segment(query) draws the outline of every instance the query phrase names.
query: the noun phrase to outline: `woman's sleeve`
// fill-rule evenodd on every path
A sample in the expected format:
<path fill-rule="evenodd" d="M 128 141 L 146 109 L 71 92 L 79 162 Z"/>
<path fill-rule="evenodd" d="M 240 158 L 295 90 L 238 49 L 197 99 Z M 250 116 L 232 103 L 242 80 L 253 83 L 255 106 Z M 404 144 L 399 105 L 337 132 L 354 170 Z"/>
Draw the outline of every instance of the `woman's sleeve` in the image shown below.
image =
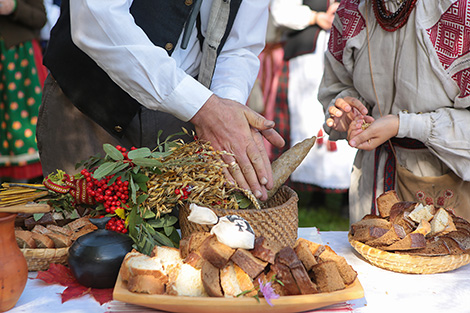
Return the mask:
<path fill-rule="evenodd" d="M 400 124 L 399 131 L 397 137 L 401 138 L 406 137 L 416 139 L 424 143 L 432 153 L 436 156 L 461 178 L 470 182 L 470 107 L 464 108 L 457 108 L 442 108 L 433 112 L 420 114 L 399 112 Z"/>

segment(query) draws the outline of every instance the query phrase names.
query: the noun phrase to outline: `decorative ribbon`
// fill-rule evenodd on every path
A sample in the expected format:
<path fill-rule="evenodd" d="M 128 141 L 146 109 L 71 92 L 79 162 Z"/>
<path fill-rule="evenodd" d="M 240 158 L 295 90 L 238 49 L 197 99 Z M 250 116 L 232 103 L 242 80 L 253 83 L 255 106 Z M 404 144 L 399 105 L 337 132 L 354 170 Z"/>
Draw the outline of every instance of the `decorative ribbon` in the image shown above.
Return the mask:
<path fill-rule="evenodd" d="M 377 178 L 378 168 L 380 153 L 381 148 L 384 148 L 385 152 L 387 152 L 387 158 L 385 163 L 384 172 L 384 188 L 383 192 L 395 189 L 396 167 L 396 160 L 395 156 L 393 152 L 392 144 L 401 148 L 417 150 L 415 149 L 425 149 L 426 147 L 423 143 L 417 140 L 412 139 L 408 138 L 397 138 L 395 137 L 380 146 L 375 149 L 374 166 L 374 173 L 373 194 L 372 201 L 371 214 L 377 215 L 376 208 L 376 200 Z"/>
<path fill-rule="evenodd" d="M 87 194 L 86 189 L 87 184 L 86 179 L 82 178 L 80 179 L 76 179 L 72 176 L 65 174 L 61 184 L 55 182 L 50 178 L 45 179 L 43 183 L 49 189 L 55 192 L 63 194 L 70 193 L 74 198 L 77 204 L 93 204 L 95 203 L 94 199 L 91 195 Z"/>

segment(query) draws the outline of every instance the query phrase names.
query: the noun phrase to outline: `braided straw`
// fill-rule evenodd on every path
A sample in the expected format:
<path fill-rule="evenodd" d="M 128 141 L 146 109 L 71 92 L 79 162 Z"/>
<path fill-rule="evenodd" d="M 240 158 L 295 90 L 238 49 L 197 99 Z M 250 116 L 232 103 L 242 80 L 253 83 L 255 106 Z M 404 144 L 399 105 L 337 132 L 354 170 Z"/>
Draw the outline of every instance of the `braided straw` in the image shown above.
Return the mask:
<path fill-rule="evenodd" d="M 20 249 L 24 256 L 27 262 L 28 267 L 28 271 L 43 271 L 48 270 L 50 264 L 54 263 L 66 265 L 67 263 L 68 251 L 69 247 L 64 248 L 60 248 L 40 249 L 31 249 L 27 248 L 23 249 Z"/>
<path fill-rule="evenodd" d="M 298 206 L 297 208 L 298 196 L 290 187 L 283 185 L 272 198 L 268 200 L 262 209 L 217 209 L 211 208 L 219 218 L 228 215 L 237 215 L 243 218 L 249 222 L 255 233 L 256 237 L 262 236 L 269 240 L 275 241 L 280 243 L 284 246 L 289 246 L 293 247 L 297 239 L 298 225 Z M 180 207 L 179 216 L 182 238 L 189 236 L 192 233 L 200 231 L 210 231 L 211 225 L 202 225 L 188 221 L 187 217 L 190 215 L 189 204 Z"/>
<path fill-rule="evenodd" d="M 349 241 L 353 248 L 367 260 L 372 264 L 378 267 L 392 271 L 401 273 L 422 274 L 431 274 L 445 272 L 453 270 L 470 263 L 470 254 L 451 255 L 439 256 L 420 256 L 392 253 L 371 247 L 353 239 L 349 235 Z"/>

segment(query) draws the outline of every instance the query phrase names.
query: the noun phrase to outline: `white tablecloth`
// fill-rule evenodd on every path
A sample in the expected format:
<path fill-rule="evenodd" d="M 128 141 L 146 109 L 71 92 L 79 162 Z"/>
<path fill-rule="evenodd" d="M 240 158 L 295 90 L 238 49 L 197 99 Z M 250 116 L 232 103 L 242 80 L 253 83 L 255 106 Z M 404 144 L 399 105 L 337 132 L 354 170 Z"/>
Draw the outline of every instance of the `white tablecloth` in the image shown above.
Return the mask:
<path fill-rule="evenodd" d="M 364 289 L 365 298 L 349 301 L 354 312 L 365 313 L 393 312 L 400 313 L 416 312 L 431 313 L 437 312 L 470 313 L 470 265 L 465 266 L 451 272 L 427 275 L 401 274 L 381 269 L 369 264 L 354 251 L 347 240 L 347 232 L 321 232 L 319 237 L 315 228 L 302 228 L 298 230 L 300 237 L 325 244 L 331 246 L 336 253 L 345 257 L 350 265 L 358 272 L 359 279 Z M 31 313 L 103 313 L 109 310 L 109 304 L 101 305 L 88 295 L 81 298 L 61 303 L 60 293 L 66 288 L 59 285 L 47 285 L 38 279 L 29 279 L 23 293 L 15 307 L 7 312 L 12 313 L 26 312 Z M 37 274 L 33 272 L 29 274 L 30 278 L 34 278 Z"/>

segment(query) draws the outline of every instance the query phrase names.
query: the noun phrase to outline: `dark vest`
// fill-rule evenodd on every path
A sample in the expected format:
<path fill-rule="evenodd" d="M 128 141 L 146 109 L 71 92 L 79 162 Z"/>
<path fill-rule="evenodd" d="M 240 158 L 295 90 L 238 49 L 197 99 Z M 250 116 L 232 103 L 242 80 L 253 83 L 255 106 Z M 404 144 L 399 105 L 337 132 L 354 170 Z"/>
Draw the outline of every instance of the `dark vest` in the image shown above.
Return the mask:
<path fill-rule="evenodd" d="M 289 60 L 292 58 L 309 53 L 315 52 L 317 38 L 319 33 L 322 29 L 317 25 L 311 25 L 300 31 L 294 31 L 288 34 L 284 47 L 284 60 Z M 304 0 L 302 4 L 309 6 L 311 10 L 318 12 L 326 12 L 329 5 L 329 0 Z"/>
<path fill-rule="evenodd" d="M 71 38 L 69 0 L 63 0 L 61 6 L 61 14 L 56 24 L 52 30 L 50 40 L 44 56 L 44 65 L 48 68 L 66 96 L 78 109 L 97 123 L 110 133 L 120 138 L 122 132 L 128 125 L 141 108 L 141 104 L 118 86 L 111 79 L 99 66 L 73 43 Z M 143 29 L 154 45 L 166 48 L 169 55 L 173 52 L 193 5 L 193 1 L 177 0 L 134 0 L 130 10 L 137 25 Z M 232 0 L 229 24 L 222 42 L 222 46 L 230 31 L 242 0 Z"/>

